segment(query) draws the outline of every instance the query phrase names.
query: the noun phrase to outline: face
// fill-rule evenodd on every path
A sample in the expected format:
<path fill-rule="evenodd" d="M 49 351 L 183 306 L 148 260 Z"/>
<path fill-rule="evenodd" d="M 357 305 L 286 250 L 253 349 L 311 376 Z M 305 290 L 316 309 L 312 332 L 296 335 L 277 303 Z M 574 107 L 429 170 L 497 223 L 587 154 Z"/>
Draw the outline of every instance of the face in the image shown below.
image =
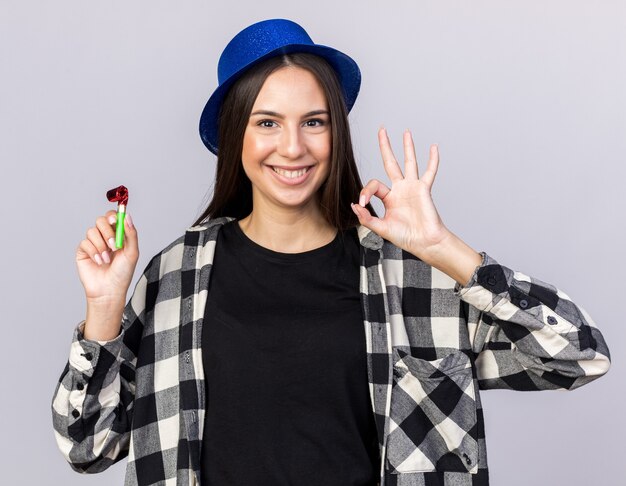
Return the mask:
<path fill-rule="evenodd" d="M 255 101 L 244 135 L 242 155 L 243 169 L 252 183 L 253 207 L 255 211 L 270 207 L 291 208 L 317 208 L 316 193 L 328 176 L 329 172 L 331 149 L 331 136 L 330 117 L 325 95 L 315 76 L 307 70 L 296 67 L 284 67 L 272 73 L 265 81 Z"/>

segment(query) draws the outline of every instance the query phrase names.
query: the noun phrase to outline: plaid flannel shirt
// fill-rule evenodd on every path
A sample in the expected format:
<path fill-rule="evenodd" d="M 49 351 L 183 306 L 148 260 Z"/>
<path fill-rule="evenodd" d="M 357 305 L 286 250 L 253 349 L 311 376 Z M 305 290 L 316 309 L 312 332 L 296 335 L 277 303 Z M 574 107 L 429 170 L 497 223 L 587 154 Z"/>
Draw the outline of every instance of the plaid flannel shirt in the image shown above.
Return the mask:
<path fill-rule="evenodd" d="M 361 246 L 360 289 L 366 339 L 370 393 L 379 437 L 381 457 L 380 486 L 488 485 L 484 424 L 478 389 L 504 388 L 519 390 L 574 389 L 606 373 L 611 359 L 603 337 L 587 313 L 556 287 L 501 265 L 482 251 L 483 260 L 465 286 L 361 226 L 357 229 Z M 125 485 L 199 485 L 200 453 L 206 404 L 201 349 L 201 329 L 216 241 L 221 225 L 234 218 L 220 218 L 192 228 L 151 260 L 125 309 L 120 336 L 108 342 L 84 340 L 81 323 L 75 331 L 68 362 L 57 385 L 52 402 L 53 423 L 58 446 L 74 470 L 89 473 L 99 472 L 128 455 Z"/>

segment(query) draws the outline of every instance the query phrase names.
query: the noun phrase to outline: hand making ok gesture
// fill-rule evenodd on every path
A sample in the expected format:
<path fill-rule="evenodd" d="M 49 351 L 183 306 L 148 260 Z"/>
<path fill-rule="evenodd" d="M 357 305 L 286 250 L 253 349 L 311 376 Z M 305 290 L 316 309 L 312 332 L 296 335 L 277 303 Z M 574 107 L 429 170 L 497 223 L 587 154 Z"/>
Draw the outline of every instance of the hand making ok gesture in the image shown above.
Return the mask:
<path fill-rule="evenodd" d="M 403 140 L 405 163 L 405 170 L 403 174 L 393 154 L 386 129 L 380 128 L 378 135 L 385 170 L 391 181 L 391 188 L 375 179 L 368 182 L 360 192 L 359 204 L 352 204 L 352 208 L 358 217 L 361 224 L 398 247 L 411 253 L 423 261 L 447 274 L 462 285 L 468 281 L 474 270 L 482 261 L 482 256 L 444 226 L 433 202 L 431 192 L 439 162 L 438 148 L 435 144 L 430 147 L 430 156 L 425 173 L 419 178 L 418 169 L 413 141 L 409 130 L 405 131 Z M 382 218 L 373 217 L 365 206 L 373 196 L 381 198 L 386 212 Z"/>

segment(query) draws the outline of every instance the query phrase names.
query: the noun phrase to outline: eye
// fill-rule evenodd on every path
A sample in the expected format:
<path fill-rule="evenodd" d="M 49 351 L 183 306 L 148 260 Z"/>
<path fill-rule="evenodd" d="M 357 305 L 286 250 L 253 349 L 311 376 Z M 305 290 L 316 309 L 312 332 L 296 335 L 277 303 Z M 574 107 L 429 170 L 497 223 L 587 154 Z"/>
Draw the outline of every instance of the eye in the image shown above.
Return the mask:
<path fill-rule="evenodd" d="M 305 122 L 305 126 L 310 127 L 320 127 L 325 125 L 326 124 L 325 120 L 319 119 L 310 119 L 312 120 L 308 120 Z"/>
<path fill-rule="evenodd" d="M 265 128 L 272 128 L 275 126 L 275 122 L 271 120 L 262 120 L 258 122 L 257 125 L 258 126 Z"/>

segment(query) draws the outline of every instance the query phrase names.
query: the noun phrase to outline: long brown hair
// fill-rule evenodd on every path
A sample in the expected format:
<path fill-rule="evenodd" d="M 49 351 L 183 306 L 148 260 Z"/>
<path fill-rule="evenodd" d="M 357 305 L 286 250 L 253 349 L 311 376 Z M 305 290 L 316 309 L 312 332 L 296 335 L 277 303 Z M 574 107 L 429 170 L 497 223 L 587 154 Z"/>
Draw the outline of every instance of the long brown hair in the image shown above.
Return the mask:
<path fill-rule="evenodd" d="M 282 67 L 295 66 L 308 70 L 315 76 L 323 89 L 328 103 L 331 126 L 332 144 L 329 176 L 319 189 L 320 209 L 327 222 L 341 231 L 358 225 L 358 219 L 349 204 L 358 200 L 362 185 L 355 162 L 346 108 L 341 87 L 333 68 L 321 57 L 306 53 L 293 53 L 270 58 L 249 70 L 231 87 L 222 104 L 219 117 L 219 148 L 213 197 L 206 209 L 194 224 L 199 224 L 211 218 L 229 216 L 242 219 L 252 212 L 252 185 L 242 167 L 241 157 L 245 130 L 256 98 L 268 76 Z M 368 204 L 369 213 L 375 215 L 373 208 Z"/>

